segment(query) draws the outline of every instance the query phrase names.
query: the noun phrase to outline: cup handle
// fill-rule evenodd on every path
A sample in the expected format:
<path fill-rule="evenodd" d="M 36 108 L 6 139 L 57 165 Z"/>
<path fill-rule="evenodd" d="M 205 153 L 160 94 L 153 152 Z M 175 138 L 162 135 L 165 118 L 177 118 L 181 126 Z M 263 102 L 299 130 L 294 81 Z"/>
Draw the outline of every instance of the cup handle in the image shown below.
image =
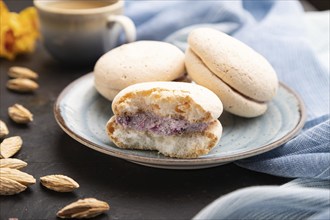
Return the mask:
<path fill-rule="evenodd" d="M 134 24 L 132 20 L 129 18 L 123 15 L 110 15 L 107 20 L 109 24 L 110 23 L 115 23 L 113 22 L 120 24 L 121 26 L 124 30 L 126 37 L 126 42 L 130 43 L 136 40 L 136 29 Z"/>

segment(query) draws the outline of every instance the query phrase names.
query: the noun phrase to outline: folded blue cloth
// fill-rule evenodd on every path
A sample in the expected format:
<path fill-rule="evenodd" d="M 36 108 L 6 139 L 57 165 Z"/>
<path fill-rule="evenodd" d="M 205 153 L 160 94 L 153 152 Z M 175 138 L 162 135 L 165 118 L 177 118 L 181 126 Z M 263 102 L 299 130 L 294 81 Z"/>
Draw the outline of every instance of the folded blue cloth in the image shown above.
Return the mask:
<path fill-rule="evenodd" d="M 295 219 L 325 220 L 329 219 L 330 210 L 329 189 L 329 181 L 317 181 L 317 183 L 309 179 L 301 179 L 298 181 L 294 181 L 279 187 L 280 186 L 264 186 L 244 188 L 224 196 L 216 200 L 205 208 L 194 217 L 195 220 L 224 219 L 249 219 L 253 220 L 258 219 L 276 219 L 280 220 L 287 219 Z M 319 187 L 308 187 L 311 185 L 317 186 Z"/>
<path fill-rule="evenodd" d="M 305 125 L 302 133 L 279 148 L 263 154 L 236 162 L 240 166 L 257 171 L 285 177 L 290 177 L 313 178 L 326 180 L 330 180 L 330 122 L 329 115 L 324 115 L 326 116 L 319 117 L 313 120 L 308 121 Z M 330 200 L 330 193 L 329 198 Z"/>
<path fill-rule="evenodd" d="M 329 199 L 330 195 L 330 152 L 329 87 L 329 71 L 320 61 L 306 38 L 306 31 L 304 26 L 303 9 L 298 1 L 286 1 L 266 0 L 262 1 L 238 0 L 236 1 L 128 1 L 126 7 L 126 14 L 133 19 L 137 27 L 138 39 L 161 40 L 171 42 L 184 50 L 187 45 L 187 35 L 192 29 L 202 26 L 208 26 L 227 33 L 244 42 L 267 58 L 277 72 L 279 80 L 293 88 L 302 98 L 306 106 L 308 117 L 303 131 L 296 137 L 282 146 L 266 153 L 236 162 L 239 166 L 256 171 L 286 177 L 294 178 L 299 177 L 296 181 L 302 183 L 313 182 L 312 188 L 290 183 L 291 187 L 282 186 L 258 187 L 243 189 L 220 198 L 200 212 L 194 219 L 330 219 Z"/>

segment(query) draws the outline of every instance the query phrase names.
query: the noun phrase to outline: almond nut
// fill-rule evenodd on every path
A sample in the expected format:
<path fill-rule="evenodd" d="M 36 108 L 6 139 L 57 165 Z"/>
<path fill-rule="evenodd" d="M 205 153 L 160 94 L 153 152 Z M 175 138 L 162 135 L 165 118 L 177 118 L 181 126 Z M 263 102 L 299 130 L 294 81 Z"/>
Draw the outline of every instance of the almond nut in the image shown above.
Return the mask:
<path fill-rule="evenodd" d="M 71 178 L 63 175 L 47 175 L 49 176 L 44 176 L 40 178 L 40 183 L 47 188 L 58 192 L 70 192 L 78 188 L 79 188 L 79 184 Z"/>
<path fill-rule="evenodd" d="M 23 191 L 27 188 L 26 186 L 14 180 L 1 176 L 0 177 L 0 195 L 13 195 L 19 193 Z"/>
<path fill-rule="evenodd" d="M 66 206 L 57 212 L 57 216 L 61 218 L 91 218 L 101 214 L 109 210 L 110 206 L 105 202 L 98 200 L 94 198 L 87 198 L 85 199 L 81 199 Z"/>
<path fill-rule="evenodd" d="M 20 171 L 16 169 L 6 168 L 0 168 L 0 176 L 3 177 L 13 180 L 14 180 L 26 186 L 33 184 L 36 182 L 35 178 L 31 175 L 24 172 Z"/>
<path fill-rule="evenodd" d="M 11 137 L 4 139 L 0 145 L 0 158 L 9 158 L 16 154 L 21 148 L 23 142 L 20 136 L 15 136 Z"/>
<path fill-rule="evenodd" d="M 20 169 L 28 165 L 27 164 L 27 163 L 19 159 L 13 158 L 7 158 L 5 159 L 0 159 L 0 168 L 7 168 L 16 169 Z"/>
<path fill-rule="evenodd" d="M 39 86 L 37 83 L 32 80 L 23 78 L 18 78 L 14 79 L 8 80 L 7 84 L 7 88 L 14 91 L 19 92 L 32 92 L 36 90 Z"/>
<path fill-rule="evenodd" d="M 0 121 L 0 138 L 1 138 L 9 134 L 9 131 L 5 123 L 1 120 Z"/>
<path fill-rule="evenodd" d="M 10 118 L 17 123 L 22 124 L 26 124 L 32 121 L 33 121 L 33 114 L 27 109 L 21 105 L 20 104 L 16 104 L 8 108 L 8 113 Z"/>
<path fill-rule="evenodd" d="M 14 66 L 10 68 L 8 72 L 9 77 L 16 78 L 23 78 L 32 79 L 36 79 L 38 78 L 38 74 L 30 69 L 28 68 L 16 66 Z"/>

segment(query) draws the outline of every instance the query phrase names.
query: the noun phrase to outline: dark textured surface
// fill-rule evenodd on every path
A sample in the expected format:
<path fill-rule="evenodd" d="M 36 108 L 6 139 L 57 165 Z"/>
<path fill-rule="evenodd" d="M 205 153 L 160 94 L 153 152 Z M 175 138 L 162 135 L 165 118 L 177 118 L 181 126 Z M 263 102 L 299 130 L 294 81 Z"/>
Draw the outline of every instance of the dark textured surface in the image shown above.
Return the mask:
<path fill-rule="evenodd" d="M 24 143 L 22 149 L 15 157 L 26 161 L 29 165 L 22 170 L 32 175 L 37 179 L 37 183 L 33 185 L 27 190 L 15 196 L 0 196 L 0 219 L 16 218 L 21 219 L 56 219 L 56 212 L 62 207 L 80 198 L 93 197 L 108 202 L 111 206 L 110 211 L 95 219 L 189 219 L 210 202 L 222 195 L 244 187 L 260 185 L 276 185 L 284 183 L 287 179 L 272 176 L 249 171 L 233 164 L 229 164 L 213 168 L 189 171 L 156 169 L 133 164 L 92 150 L 73 140 L 60 129 L 53 116 L 53 105 L 61 90 L 75 79 L 92 70 L 93 66 L 77 69 L 59 65 L 44 51 L 43 47 L 39 45 L 35 53 L 20 57 L 14 61 L 0 60 L 1 85 L 0 90 L 1 119 L 7 123 L 10 131 L 10 136 L 18 135 L 22 137 Z M 15 65 L 31 68 L 40 74 L 38 81 L 40 88 L 34 94 L 20 94 L 9 91 L 5 88 L 8 68 Z M 70 176 L 80 184 L 80 188 L 71 193 L 59 193 L 48 190 L 40 186 L 39 177 L 50 174 L 62 174 Z M 19 103 L 30 109 L 34 116 L 34 121 L 27 126 L 19 126 L 10 121 L 7 114 L 7 108 L 15 103 Z M 11 10 L 19 10 L 31 4 L 31 1 L 6 1 Z"/>

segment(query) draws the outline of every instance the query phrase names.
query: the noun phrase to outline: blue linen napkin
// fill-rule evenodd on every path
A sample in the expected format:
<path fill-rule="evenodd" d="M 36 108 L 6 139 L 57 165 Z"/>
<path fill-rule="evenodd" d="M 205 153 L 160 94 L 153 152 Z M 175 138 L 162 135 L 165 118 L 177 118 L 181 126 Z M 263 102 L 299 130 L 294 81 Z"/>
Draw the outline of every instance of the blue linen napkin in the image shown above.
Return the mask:
<path fill-rule="evenodd" d="M 133 19 L 137 27 L 138 40 L 162 40 L 170 42 L 184 50 L 187 45 L 186 39 L 189 32 L 196 27 L 205 26 L 211 27 L 227 33 L 249 45 L 268 59 L 277 73 L 279 80 L 293 88 L 301 97 L 306 105 L 307 113 L 307 121 L 302 132 L 296 137 L 279 148 L 263 154 L 236 162 L 237 165 L 256 171 L 285 177 L 296 178 L 298 182 L 315 182 L 312 188 L 304 187 L 304 184 L 291 184 L 291 187 L 278 186 L 266 187 L 256 187 L 243 189 L 220 198 L 200 212 L 195 219 L 235 219 L 239 218 L 264 219 L 276 218 L 281 219 L 287 218 L 302 219 L 330 219 L 330 210 L 329 206 L 330 194 L 330 156 L 329 83 L 329 70 L 318 58 L 306 37 L 303 8 L 298 1 L 278 1 L 274 0 L 254 1 L 249 0 L 225 1 L 183 1 L 128 1 L 126 5 L 126 14 Z M 319 186 L 325 186 L 321 190 Z"/>
<path fill-rule="evenodd" d="M 329 191 L 329 181 L 317 181 L 317 183 L 309 179 L 299 179 L 299 181 L 295 181 L 279 186 L 266 186 L 250 187 L 238 190 L 222 197 L 214 201 L 200 212 L 194 217 L 195 220 L 214 219 L 249 219 L 253 220 L 258 219 L 276 219 L 280 220 L 287 219 L 304 219 L 317 220 L 315 219 L 325 220 L 329 219 L 330 210 Z M 318 187 L 309 187 L 309 185 L 313 185 Z"/>

